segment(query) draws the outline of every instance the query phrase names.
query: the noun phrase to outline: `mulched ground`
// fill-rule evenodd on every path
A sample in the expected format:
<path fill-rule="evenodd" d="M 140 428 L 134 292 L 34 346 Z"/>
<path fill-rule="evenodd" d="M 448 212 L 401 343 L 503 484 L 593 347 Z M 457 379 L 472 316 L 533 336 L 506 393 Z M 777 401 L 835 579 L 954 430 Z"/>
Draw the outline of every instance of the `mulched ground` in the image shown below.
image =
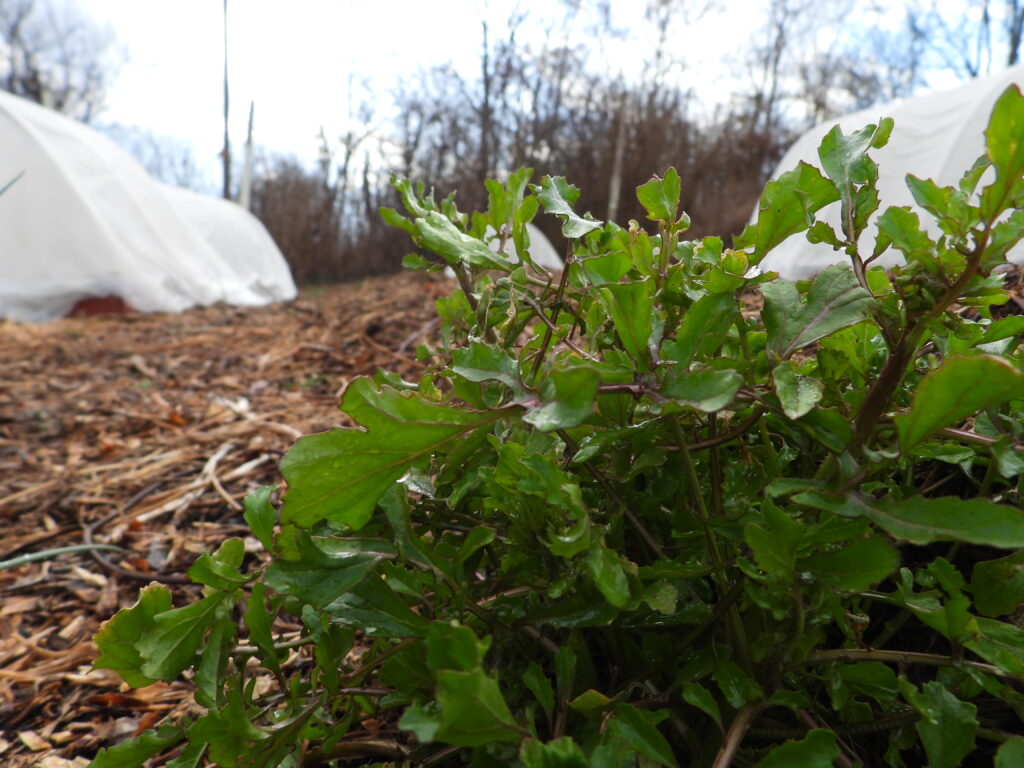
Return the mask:
<path fill-rule="evenodd" d="M 195 590 L 184 575 L 195 558 L 229 536 L 246 534 L 240 500 L 257 486 L 280 483 L 277 462 L 298 436 L 340 426 L 344 417 L 335 407 L 340 393 L 352 378 L 384 367 L 410 379 L 424 366 L 415 360 L 416 345 L 434 343 L 437 323 L 432 300 L 452 289 L 447 280 L 409 273 L 306 291 L 292 304 L 260 308 L 212 307 L 175 315 L 115 314 L 71 318 L 44 325 L 0 324 L 0 561 L 54 548 L 93 542 L 118 545 L 125 552 L 75 552 L 0 570 L 0 764 L 12 768 L 85 766 L 98 749 L 152 726 L 186 705 L 192 694 L 184 683 L 158 685 L 130 692 L 115 673 L 90 668 L 97 651 L 92 639 L 101 621 L 135 602 L 138 588 L 154 580 L 169 585 L 179 606 Z"/>
<path fill-rule="evenodd" d="M 277 462 L 297 437 L 343 424 L 344 417 L 334 406 L 348 381 L 382 367 L 412 379 L 424 366 L 415 360 L 416 345 L 437 342 L 433 299 L 452 290 L 452 282 L 416 273 L 407 273 L 305 292 L 292 304 L 262 308 L 213 307 L 172 315 L 115 314 L 72 318 L 40 326 L 0 324 L 0 562 L 47 549 L 93 542 L 118 545 L 126 551 L 65 554 L 0 570 L 0 765 L 12 768 L 82 768 L 99 748 L 118 742 L 188 708 L 192 690 L 183 682 L 129 691 L 115 673 L 90 668 L 97 652 L 92 639 L 101 621 L 134 603 L 139 587 L 156 580 L 170 586 L 178 606 L 199 592 L 184 575 L 195 558 L 229 536 L 246 534 L 240 501 L 257 486 L 280 483 Z M 1024 312 L 1024 275 L 1018 270 L 1007 276 L 1012 299 L 996 316 Z"/>

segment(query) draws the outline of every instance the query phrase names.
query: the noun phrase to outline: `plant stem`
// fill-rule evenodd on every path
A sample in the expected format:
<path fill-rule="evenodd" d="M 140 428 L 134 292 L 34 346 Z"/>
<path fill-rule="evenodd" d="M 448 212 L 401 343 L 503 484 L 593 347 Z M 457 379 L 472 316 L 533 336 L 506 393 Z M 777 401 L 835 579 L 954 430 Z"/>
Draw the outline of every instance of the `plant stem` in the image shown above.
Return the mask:
<path fill-rule="evenodd" d="M 1024 676 L 1011 673 L 993 665 L 929 653 L 857 648 L 859 649 L 837 649 L 821 651 L 810 654 L 803 663 L 818 664 L 842 662 L 847 663 L 866 661 L 877 661 L 885 663 L 901 665 L 920 665 L 940 667 L 949 667 L 966 666 L 992 675 L 1024 682 Z"/>
<path fill-rule="evenodd" d="M 531 383 L 535 385 L 543 360 L 546 355 L 553 334 L 553 330 L 556 326 L 571 267 L 574 262 L 573 252 L 570 244 L 564 267 L 556 293 L 551 321 L 547 326 L 541 348 L 538 352 L 531 374 Z"/>
<path fill-rule="evenodd" d="M 711 530 L 709 513 L 689 450 L 677 419 L 673 419 L 672 423 L 675 431 L 677 442 L 694 499 L 699 511 L 700 520 L 707 544 L 714 577 L 720 601 L 730 590 L 728 580 L 715 533 Z M 732 604 L 729 609 L 728 616 L 733 642 L 745 671 L 749 674 L 753 675 L 753 663 L 743 623 L 736 605 Z"/>
<path fill-rule="evenodd" d="M 711 768 L 729 768 L 744 736 L 754 718 L 762 707 L 762 704 L 750 702 L 746 704 L 740 709 L 730 725 L 721 748 Z"/>

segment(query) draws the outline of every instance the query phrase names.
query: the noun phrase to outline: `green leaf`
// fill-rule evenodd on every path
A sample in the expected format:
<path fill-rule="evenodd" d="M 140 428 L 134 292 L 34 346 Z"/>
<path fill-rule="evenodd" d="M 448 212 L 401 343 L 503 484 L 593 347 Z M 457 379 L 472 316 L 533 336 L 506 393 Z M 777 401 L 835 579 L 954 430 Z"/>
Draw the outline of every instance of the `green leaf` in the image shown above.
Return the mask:
<path fill-rule="evenodd" d="M 242 690 L 237 687 L 228 687 L 227 692 L 227 704 L 218 710 L 214 710 L 198 720 L 188 729 L 189 743 L 208 743 L 209 759 L 222 768 L 231 768 L 248 765 L 238 759 L 249 755 L 254 751 L 256 742 L 264 741 L 271 736 L 253 724 L 242 700 Z"/>
<path fill-rule="evenodd" d="M 797 419 L 810 412 L 821 399 L 824 389 L 822 383 L 816 379 L 797 373 L 797 366 L 786 359 L 775 368 L 772 375 L 775 383 L 776 392 L 785 413 L 790 419 Z"/>
<path fill-rule="evenodd" d="M 266 586 L 278 592 L 295 596 L 316 608 L 322 608 L 349 590 L 365 578 L 381 557 L 375 553 L 357 552 L 330 553 L 321 548 L 305 531 L 298 531 L 295 541 L 301 558 L 293 561 L 280 559 L 273 560 L 267 569 L 264 578 Z"/>
<path fill-rule="evenodd" d="M 521 747 L 519 756 L 525 768 L 591 768 L 591 764 L 580 748 L 571 738 L 566 736 L 554 740 L 545 744 L 541 742 L 531 739 L 524 741 Z"/>
<path fill-rule="evenodd" d="M 440 712 L 430 711 L 416 703 L 406 708 L 398 723 L 400 729 L 412 732 L 421 743 L 431 743 L 435 741 L 437 732 L 440 727 L 441 721 Z"/>
<path fill-rule="evenodd" d="M 610 706 L 614 704 L 614 700 L 608 697 L 604 694 L 594 689 L 589 689 L 583 692 L 569 703 L 570 708 L 589 716 L 595 715 L 606 711 Z"/>
<path fill-rule="evenodd" d="M 454 622 L 435 621 L 431 623 L 427 639 L 427 664 L 431 671 L 450 670 L 472 671 L 481 667 L 487 650 L 490 644 L 489 640 L 479 640 L 471 629 Z"/>
<path fill-rule="evenodd" d="M 749 702 L 763 698 L 763 694 L 758 683 L 749 677 L 735 662 L 726 660 L 724 661 L 716 662 L 712 676 L 728 703 L 737 709 Z"/>
<path fill-rule="evenodd" d="M 997 751 L 994 763 L 994 768 L 1019 768 L 1024 765 L 1024 737 L 1015 736 L 1002 744 Z"/>
<path fill-rule="evenodd" d="M 477 267 L 508 272 L 513 268 L 511 262 L 497 254 L 480 240 L 462 232 L 444 215 L 433 210 L 423 218 L 417 218 L 414 223 L 420 246 L 440 256 L 450 265 L 456 265 L 463 261 Z"/>
<path fill-rule="evenodd" d="M 653 304 L 645 281 L 602 286 L 598 291 L 605 309 L 612 318 L 615 328 L 625 350 L 641 369 L 645 369 L 649 366 L 650 356 L 648 345 L 653 327 L 652 316 Z"/>
<path fill-rule="evenodd" d="M 803 526 L 773 504 L 766 501 L 761 505 L 770 530 L 754 523 L 747 524 L 744 528 L 744 539 L 753 552 L 759 567 L 767 573 L 788 576 L 792 573 L 795 564 L 797 551 L 804 533 Z"/>
<path fill-rule="evenodd" d="M 500 381 L 515 392 L 521 392 L 522 388 L 516 362 L 499 348 L 477 342 L 470 342 L 469 346 L 454 350 L 452 372 L 470 381 L 479 382 L 489 380 Z"/>
<path fill-rule="evenodd" d="M 248 494 L 244 500 L 244 510 L 243 517 L 255 536 L 269 553 L 273 550 L 273 528 L 276 521 L 276 511 L 270 501 L 272 494 L 277 490 L 277 486 L 263 486 Z"/>
<path fill-rule="evenodd" d="M 340 408 L 364 429 L 346 428 L 300 438 L 285 456 L 280 469 L 288 484 L 281 513 L 282 522 L 308 527 L 325 518 L 359 530 L 369 520 L 378 501 L 385 491 L 415 463 L 445 448 L 450 448 L 469 432 L 500 417 L 500 413 L 476 412 L 452 406 L 431 403 L 416 393 L 397 391 L 389 387 L 376 388 L 369 378 L 358 378 L 346 390 Z"/>
<path fill-rule="evenodd" d="M 600 544 L 591 548 L 587 556 L 587 565 L 595 584 L 600 592 L 610 604 L 617 608 L 623 608 L 628 604 L 630 596 L 629 582 L 623 566 L 622 557 L 616 552 Z"/>
<path fill-rule="evenodd" d="M 723 334 L 734 322 L 739 313 L 737 301 L 731 293 L 715 293 L 700 298 L 687 310 L 673 340 L 668 340 L 663 343 L 661 349 L 662 360 L 678 362 L 684 371 L 688 369 L 702 343 L 712 335 Z"/>
<path fill-rule="evenodd" d="M 188 571 L 188 576 L 192 581 L 218 590 L 229 591 L 239 588 L 248 582 L 251 578 L 240 574 L 239 570 L 245 553 L 243 539 L 235 537 L 224 541 L 214 554 L 203 553 Z"/>
<path fill-rule="evenodd" d="M 550 719 L 554 708 L 554 691 L 550 681 L 539 666 L 534 662 L 530 662 L 522 677 L 524 683 L 537 700 L 546 716 Z"/>
<path fill-rule="evenodd" d="M 950 356 L 940 367 L 923 378 L 916 389 L 909 412 L 895 417 L 902 451 L 907 451 L 937 432 L 941 428 L 955 424 L 981 410 L 998 405 L 1024 393 L 1024 374 L 1016 370 L 1008 361 L 990 355 Z"/>
<path fill-rule="evenodd" d="M 1014 315 L 997 321 L 988 326 L 983 334 L 975 343 L 975 345 L 985 344 L 994 342 L 1009 338 L 1016 337 L 1024 334 L 1024 316 L 1018 315 Z"/>
<path fill-rule="evenodd" d="M 610 722 L 610 727 L 624 741 L 640 754 L 658 764 L 675 768 L 678 764 L 668 743 L 664 737 L 649 719 L 649 715 L 630 705 L 622 703 L 616 706 L 614 719 Z"/>
<path fill-rule="evenodd" d="M 964 758 L 973 750 L 978 723 L 976 719 L 977 708 L 972 704 L 959 700 L 940 682 L 929 682 L 924 685 L 922 692 L 918 692 L 911 684 L 902 685 L 904 695 L 908 701 L 923 717 L 914 725 L 928 754 L 929 768 L 959 768 Z"/>
<path fill-rule="evenodd" d="M 655 176 L 637 188 L 637 199 L 646 209 L 649 219 L 664 221 L 670 223 L 675 221 L 680 199 L 681 185 L 679 176 L 674 168 L 669 168 L 662 180 Z"/>
<path fill-rule="evenodd" d="M 986 152 L 996 171 L 996 179 L 982 191 L 981 200 L 982 218 L 992 220 L 1010 204 L 1013 191 L 1024 173 L 1024 97 L 1017 85 L 1009 85 L 995 103 L 985 135 L 986 141 Z"/>
<path fill-rule="evenodd" d="M 121 610 L 111 618 L 102 623 L 95 637 L 96 644 L 100 652 L 93 664 L 94 668 L 115 670 L 130 687 L 141 688 L 153 684 L 157 678 L 142 674 L 143 658 L 138 648 L 139 640 L 153 630 L 155 616 L 171 609 L 171 596 L 169 590 L 162 585 L 154 583 L 140 589 L 138 601 L 130 608 Z"/>
<path fill-rule="evenodd" d="M 971 591 L 974 597 L 974 604 L 981 614 L 992 617 L 1011 614 L 1024 602 L 1024 549 L 1003 558 L 976 563 L 972 572 Z"/>
<path fill-rule="evenodd" d="M 930 257 L 935 249 L 935 244 L 931 239 L 922 229 L 918 215 L 908 208 L 900 207 L 888 207 L 878 218 L 877 223 L 878 231 L 890 240 L 895 248 L 904 254 L 905 259 L 908 263 L 923 257 Z"/>
<path fill-rule="evenodd" d="M 718 411 L 731 404 L 736 394 L 743 385 L 743 377 L 739 372 L 732 370 L 720 370 L 706 368 L 690 371 L 679 365 L 674 365 L 669 368 L 661 388 L 661 394 L 674 400 L 683 405 L 708 413 Z"/>
<path fill-rule="evenodd" d="M 230 656 L 229 650 L 234 646 L 238 628 L 234 621 L 220 618 L 213 626 L 205 642 L 195 669 L 196 701 L 203 706 L 214 710 L 220 705 L 221 695 L 225 674 Z"/>
<path fill-rule="evenodd" d="M 199 601 L 186 606 L 157 614 L 153 620 L 153 627 L 136 644 L 143 658 L 142 673 L 148 677 L 168 682 L 172 681 L 185 669 L 192 666 L 199 649 L 203 645 L 206 633 L 215 623 L 229 615 L 234 605 L 234 596 L 229 593 L 216 592 Z"/>
<path fill-rule="evenodd" d="M 273 638 L 271 628 L 272 620 L 266 606 L 266 586 L 262 581 L 253 585 L 251 593 L 246 602 L 246 609 L 243 620 L 249 631 L 249 641 L 260 650 L 262 664 L 280 678 L 281 670 L 277 652 L 274 647 Z"/>
<path fill-rule="evenodd" d="M 834 733 L 824 729 L 810 730 L 804 739 L 798 741 L 789 740 L 774 748 L 767 756 L 757 763 L 756 768 L 831 768 L 841 753 Z"/>
<path fill-rule="evenodd" d="M 361 630 L 371 636 L 394 637 L 425 637 L 430 627 L 430 622 L 412 611 L 380 575 L 373 574 L 328 605 L 325 610 L 344 624 Z"/>
<path fill-rule="evenodd" d="M 524 733 L 515 721 L 503 697 L 497 681 L 487 676 L 480 668 L 471 671 L 441 670 L 436 673 L 437 690 L 436 696 L 442 711 L 441 721 L 435 736 L 436 740 L 457 746 L 476 747 L 495 742 L 507 741 L 518 742 Z"/>
<path fill-rule="evenodd" d="M 735 248 L 754 247 L 750 262 L 751 266 L 758 264 L 772 249 L 789 237 L 808 228 L 808 216 L 840 198 L 834 184 L 822 175 L 821 170 L 801 161 L 795 170 L 782 174 L 777 180 L 768 182 L 760 199 L 757 223 L 747 226 L 735 242 Z"/>
<path fill-rule="evenodd" d="M 155 730 L 148 730 L 136 737 L 128 739 L 115 746 L 102 749 L 89 764 L 89 768 L 140 768 L 147 760 L 184 739 L 184 729 L 176 726 L 162 726 Z"/>
<path fill-rule="evenodd" d="M 852 592 L 862 591 L 883 580 L 894 572 L 899 565 L 899 553 L 889 541 L 882 537 L 874 537 L 865 539 L 856 539 L 838 551 L 822 551 L 798 561 L 798 570 L 808 571 L 826 585 L 842 590 Z"/>
<path fill-rule="evenodd" d="M 722 729 L 722 720 L 719 706 L 711 692 L 702 685 L 695 682 L 685 682 L 682 687 L 682 694 L 685 701 L 705 713 Z"/>
<path fill-rule="evenodd" d="M 529 410 L 522 419 L 544 432 L 575 427 L 582 423 L 592 415 L 600 381 L 599 371 L 583 364 L 570 367 L 556 368 L 546 373 L 540 383 L 540 398 L 543 405 Z"/>
<path fill-rule="evenodd" d="M 802 303 L 795 284 L 777 279 L 760 286 L 765 298 L 765 307 L 762 313 L 768 336 L 768 349 L 785 361 L 797 350 L 840 329 L 861 321 L 874 300 L 868 292 L 861 288 L 850 268 L 843 265 L 832 265 L 821 272 L 814 280 L 807 294 L 807 303 Z"/>
<path fill-rule="evenodd" d="M 849 517 L 866 517 L 894 537 L 924 546 L 935 541 L 955 541 L 1004 548 L 1024 548 L 1024 511 L 978 498 L 965 500 L 955 497 L 943 497 L 930 499 L 915 497 L 899 502 L 881 500 L 873 502 L 854 494 L 839 498 L 816 492 L 807 492 L 793 496 L 794 501 Z"/>
<path fill-rule="evenodd" d="M 563 216 L 562 233 L 564 237 L 571 239 L 579 238 L 591 231 L 602 226 L 602 222 L 591 219 L 585 219 L 576 214 L 572 207 L 579 197 L 579 189 L 568 183 L 564 177 L 554 177 L 544 176 L 539 187 L 534 187 L 541 204 L 547 213 Z"/>

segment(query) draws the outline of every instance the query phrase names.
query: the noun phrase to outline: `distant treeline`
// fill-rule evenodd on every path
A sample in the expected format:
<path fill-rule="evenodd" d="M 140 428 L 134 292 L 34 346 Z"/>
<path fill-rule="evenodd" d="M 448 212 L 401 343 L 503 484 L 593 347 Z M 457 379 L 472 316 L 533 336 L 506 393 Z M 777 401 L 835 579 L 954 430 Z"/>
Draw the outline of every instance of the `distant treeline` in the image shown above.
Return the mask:
<path fill-rule="evenodd" d="M 921 83 L 924 70 L 951 69 L 966 77 L 980 72 L 954 57 L 966 49 L 955 35 L 991 41 L 991 31 L 906 0 L 904 24 L 885 30 L 856 10 L 853 0 L 766 0 L 763 29 L 750 39 L 720 40 L 726 69 L 731 64 L 735 91 L 707 104 L 677 42 L 680 28 L 712 6 L 693 0 L 649 0 L 628 35 L 647 30 L 638 76 L 625 78 L 602 59 L 602 44 L 617 34 L 601 1 L 567 0 L 559 6 L 566 16 L 540 36 L 535 28 L 527 32 L 525 15 L 513 16 L 496 35 L 483 21 L 478 71 L 471 77 L 447 65 L 413 73 L 393 94 L 367 93 L 349 111 L 353 128 L 333 142 L 321 136 L 321 163 L 314 171 L 288 158 L 265 161 L 253 189 L 253 208 L 281 246 L 299 283 L 329 282 L 394 271 L 412 247 L 406 235 L 383 224 L 377 212 L 381 206 L 401 207 L 387 181 L 392 173 L 425 182 L 440 198 L 455 190 L 460 210 L 483 209 L 487 203 L 483 181 L 524 166 L 535 169 L 535 180 L 546 174 L 565 176 L 584 191 L 578 208 L 602 219 L 645 221 L 633 190 L 652 176 L 674 165 L 683 179 L 683 204 L 693 221 L 692 235 L 736 235 L 748 219 L 764 182 L 792 139 L 810 125 L 840 113 L 910 94 Z M 1023 11 L 1004 20 L 1009 63 L 1015 63 Z M 540 215 L 535 223 L 557 243 L 557 222 Z"/>

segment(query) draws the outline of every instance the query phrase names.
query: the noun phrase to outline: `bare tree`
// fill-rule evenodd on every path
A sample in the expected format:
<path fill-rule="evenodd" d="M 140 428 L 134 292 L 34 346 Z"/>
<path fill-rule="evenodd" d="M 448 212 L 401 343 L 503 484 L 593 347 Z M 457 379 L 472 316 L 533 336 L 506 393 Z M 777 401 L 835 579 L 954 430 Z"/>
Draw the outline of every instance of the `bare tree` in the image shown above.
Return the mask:
<path fill-rule="evenodd" d="M 71 1 L 60 3 L 55 0 L 0 0 L 0 88 L 39 103 L 86 122 L 92 121 L 102 109 L 105 94 L 121 63 L 111 29 L 100 26 L 83 14 L 78 5 Z"/>
<path fill-rule="evenodd" d="M 909 6 L 909 25 L 912 33 L 918 41 L 932 56 L 937 66 L 948 68 L 962 77 L 975 77 L 989 73 L 994 69 L 1019 64 L 1024 30 L 1024 0 L 961 0 L 955 3 L 948 0 L 918 0 Z"/>

